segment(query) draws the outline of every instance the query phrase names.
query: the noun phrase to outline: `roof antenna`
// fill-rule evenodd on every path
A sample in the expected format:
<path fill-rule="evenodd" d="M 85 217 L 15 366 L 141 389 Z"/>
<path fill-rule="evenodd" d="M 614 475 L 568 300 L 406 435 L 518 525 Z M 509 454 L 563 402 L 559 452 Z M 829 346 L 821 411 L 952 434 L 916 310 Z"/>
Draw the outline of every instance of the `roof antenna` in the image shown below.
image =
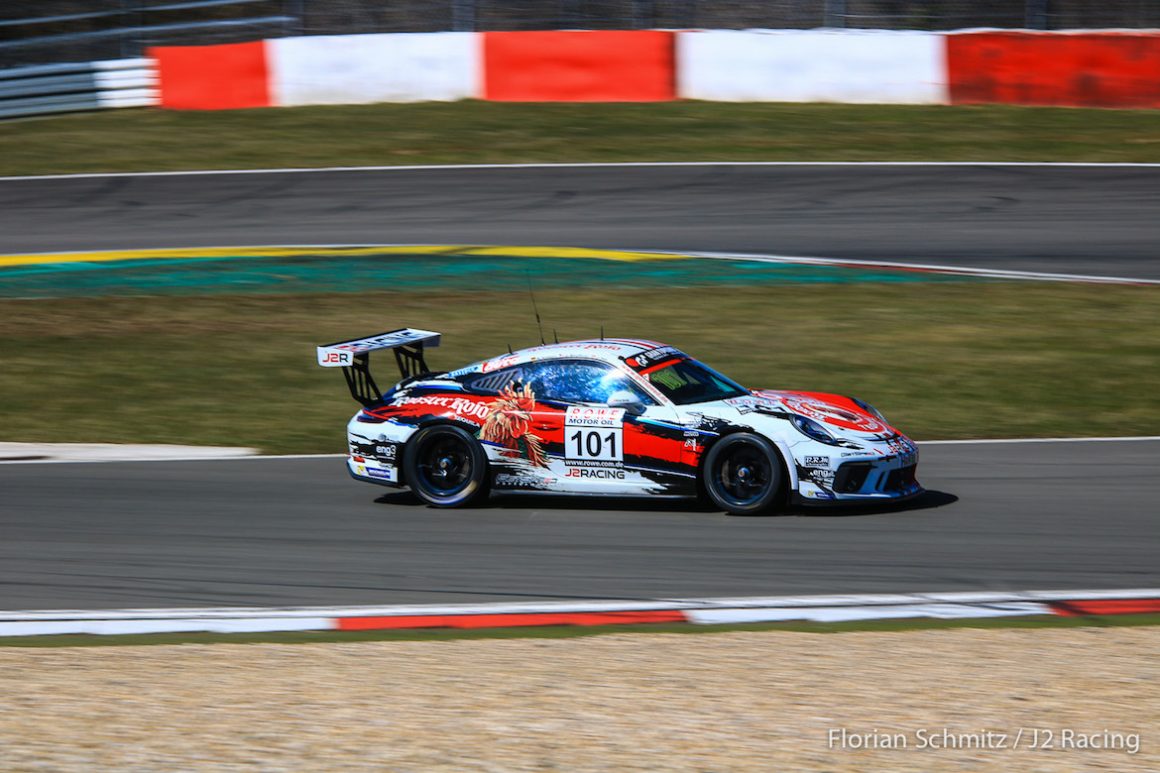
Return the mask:
<path fill-rule="evenodd" d="M 528 272 L 527 277 L 530 295 L 534 313 L 540 337 L 541 345 L 545 345 L 542 323 L 534 295 L 532 280 L 530 272 Z"/>
<path fill-rule="evenodd" d="M 510 343 L 508 343 L 507 346 L 509 353 L 509 354 L 513 354 L 514 353 L 512 349 L 512 347 Z"/>
<path fill-rule="evenodd" d="M 604 339 L 604 328 L 603 323 L 600 328 L 600 340 L 603 341 Z"/>
<path fill-rule="evenodd" d="M 555 328 L 553 328 L 554 343 L 559 344 L 558 334 Z"/>

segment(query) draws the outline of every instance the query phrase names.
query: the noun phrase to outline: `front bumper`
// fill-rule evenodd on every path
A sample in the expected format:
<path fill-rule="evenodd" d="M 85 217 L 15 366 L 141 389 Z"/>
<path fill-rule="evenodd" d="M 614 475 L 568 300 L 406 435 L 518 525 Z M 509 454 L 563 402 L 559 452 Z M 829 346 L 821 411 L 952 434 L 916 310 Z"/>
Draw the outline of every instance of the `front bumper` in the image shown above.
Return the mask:
<path fill-rule="evenodd" d="M 917 448 L 910 444 L 908 451 L 886 455 L 861 454 L 832 459 L 831 466 L 824 468 L 798 468 L 799 482 L 796 500 L 803 504 L 860 503 L 898 501 L 911 498 L 924 492 L 916 477 L 918 461 Z M 819 457 L 806 457 L 813 460 Z"/>

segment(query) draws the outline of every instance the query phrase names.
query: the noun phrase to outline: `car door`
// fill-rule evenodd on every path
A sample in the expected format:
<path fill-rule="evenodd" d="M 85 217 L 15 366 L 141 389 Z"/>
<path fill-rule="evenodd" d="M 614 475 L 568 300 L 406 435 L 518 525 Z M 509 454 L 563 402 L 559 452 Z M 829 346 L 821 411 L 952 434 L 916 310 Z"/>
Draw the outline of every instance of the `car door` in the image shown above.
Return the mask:
<path fill-rule="evenodd" d="M 550 457 L 549 467 L 558 474 L 554 488 L 567 492 L 614 494 L 665 493 L 664 470 L 681 463 L 682 438 L 671 439 L 656 427 L 675 425 L 676 413 L 672 406 L 662 405 L 637 384 L 630 375 L 606 362 L 582 360 L 555 360 L 528 364 L 524 369 L 525 385 L 536 397 L 531 430 L 543 440 Z"/>

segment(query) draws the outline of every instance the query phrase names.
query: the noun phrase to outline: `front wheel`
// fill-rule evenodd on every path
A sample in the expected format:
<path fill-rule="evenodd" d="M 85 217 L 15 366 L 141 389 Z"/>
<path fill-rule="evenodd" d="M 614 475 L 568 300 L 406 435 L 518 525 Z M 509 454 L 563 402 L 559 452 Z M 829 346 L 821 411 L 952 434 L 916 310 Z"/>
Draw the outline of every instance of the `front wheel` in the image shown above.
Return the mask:
<path fill-rule="evenodd" d="M 425 502 L 436 507 L 456 507 L 468 504 L 486 493 L 487 459 L 484 451 L 477 440 L 461 428 L 449 425 L 437 425 L 420 430 L 408 443 L 404 464 L 406 481 L 414 493 Z"/>
<path fill-rule="evenodd" d="M 782 503 L 785 478 L 780 455 L 772 443 L 760 436 L 749 433 L 737 433 L 725 436 L 711 447 L 706 457 L 703 472 L 705 491 L 716 506 L 736 515 L 757 515 L 769 512 Z"/>

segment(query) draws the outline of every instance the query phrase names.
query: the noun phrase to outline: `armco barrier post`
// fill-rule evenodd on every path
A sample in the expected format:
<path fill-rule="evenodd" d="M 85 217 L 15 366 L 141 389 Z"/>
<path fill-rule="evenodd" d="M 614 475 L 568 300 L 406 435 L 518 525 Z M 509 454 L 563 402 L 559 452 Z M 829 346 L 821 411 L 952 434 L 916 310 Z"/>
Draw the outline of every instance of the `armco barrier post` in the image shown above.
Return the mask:
<path fill-rule="evenodd" d="M 824 26 L 828 28 L 842 28 L 846 27 L 846 0 L 825 0 L 824 13 Z"/>
<path fill-rule="evenodd" d="M 1048 10 L 1049 0 L 1027 0 L 1025 10 L 1025 24 L 1028 29 L 1041 30 L 1046 30 L 1048 27 Z"/>
<path fill-rule="evenodd" d="M 452 31 L 465 32 L 471 32 L 475 30 L 475 24 L 476 12 L 474 0 L 452 0 Z"/>

